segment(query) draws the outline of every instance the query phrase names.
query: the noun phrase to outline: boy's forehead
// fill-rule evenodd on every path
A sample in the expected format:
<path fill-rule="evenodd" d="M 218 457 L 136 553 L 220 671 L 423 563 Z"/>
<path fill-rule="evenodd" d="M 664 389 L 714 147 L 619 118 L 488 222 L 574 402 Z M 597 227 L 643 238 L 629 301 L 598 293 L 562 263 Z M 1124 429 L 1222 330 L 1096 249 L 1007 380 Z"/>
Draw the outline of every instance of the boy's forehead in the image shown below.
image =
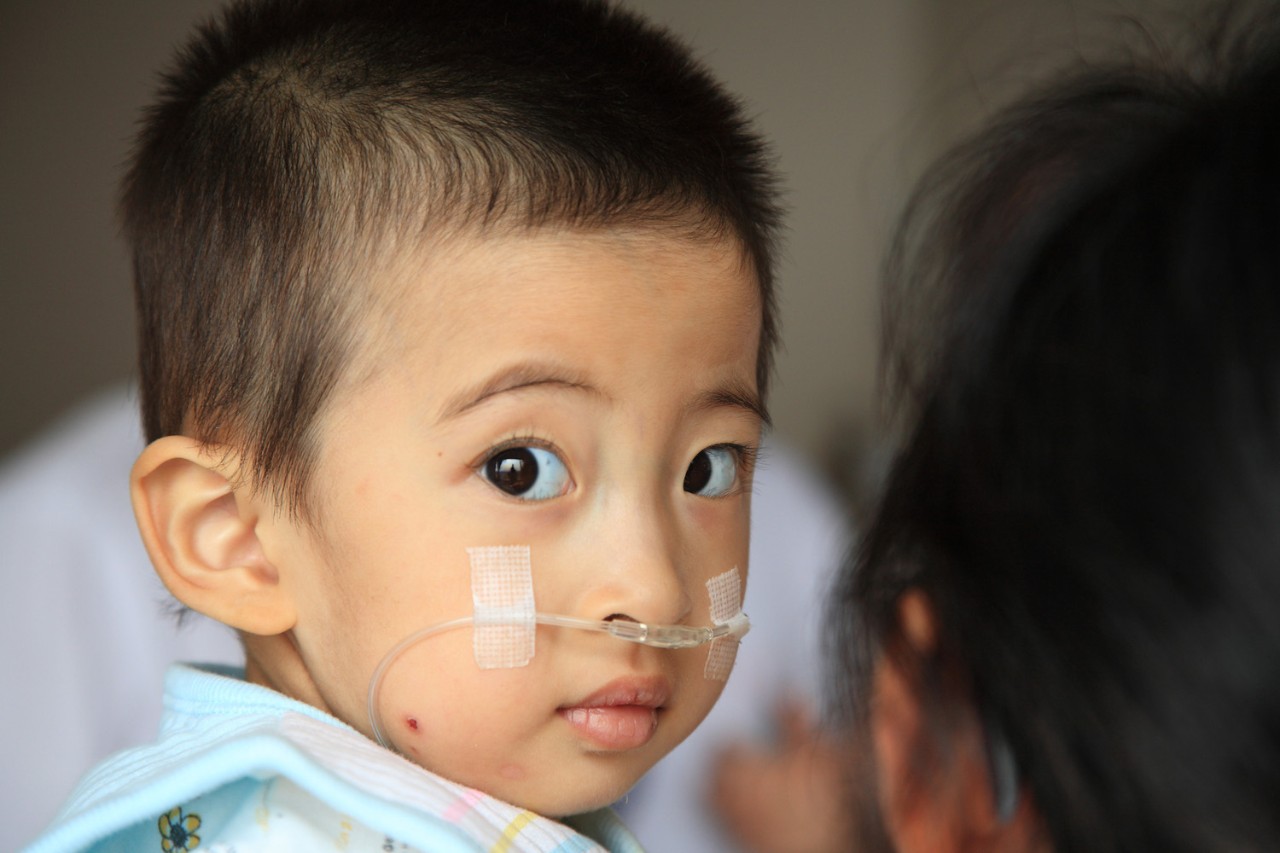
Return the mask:
<path fill-rule="evenodd" d="M 758 311 L 763 310 L 759 280 L 744 243 L 726 230 L 697 227 L 653 227 L 575 228 L 568 225 L 484 230 L 468 229 L 393 248 L 382 274 L 373 276 L 372 286 L 390 300 L 393 313 L 403 315 L 404 301 L 425 300 L 436 310 L 473 305 L 483 311 L 502 289 L 492 287 L 495 277 L 512 287 L 550 287 L 571 278 L 582 285 L 608 289 L 616 284 L 620 265 L 628 267 L 628 284 L 661 290 L 664 286 L 710 284 L 729 279 L 748 284 Z M 688 274 L 671 276 L 673 270 Z"/>
<path fill-rule="evenodd" d="M 754 270 L 740 241 L 722 234 L 693 234 L 686 230 L 646 228 L 610 229 L 539 228 L 500 232 L 456 234 L 427 241 L 392 258 L 384 274 L 370 277 L 379 315 L 367 332 L 374 369 L 430 351 L 440 368 L 470 353 L 470 365 L 496 358 L 495 352 L 510 351 L 513 359 L 607 362 L 626 356 L 627 336 L 666 337 L 700 363 L 731 361 L 753 388 L 762 318 L 762 296 Z M 724 330 L 735 352 L 712 352 L 703 331 Z"/>

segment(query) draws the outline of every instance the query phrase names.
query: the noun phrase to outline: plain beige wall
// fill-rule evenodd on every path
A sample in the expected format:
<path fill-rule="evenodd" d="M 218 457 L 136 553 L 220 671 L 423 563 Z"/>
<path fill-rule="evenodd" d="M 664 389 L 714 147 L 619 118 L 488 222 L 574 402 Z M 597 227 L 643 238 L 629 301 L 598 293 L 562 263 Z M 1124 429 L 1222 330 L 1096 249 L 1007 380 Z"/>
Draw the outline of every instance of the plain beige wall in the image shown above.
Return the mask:
<path fill-rule="evenodd" d="M 626 0 L 684 35 L 733 90 L 741 94 L 775 146 L 788 189 L 790 234 L 780 276 L 784 342 L 773 405 L 779 435 L 819 459 L 839 459 L 865 441 L 874 421 L 877 268 L 889 230 L 908 182 L 941 145 L 1027 81 L 1109 32 L 1120 32 L 1114 16 L 1151 3 L 1082 0 Z M 96 387 L 124 380 L 132 371 L 133 333 L 127 264 L 113 221 L 113 194 L 139 109 L 151 94 L 154 72 L 194 22 L 216 6 L 212 0 L 0 0 L 0 454 Z"/>
<path fill-rule="evenodd" d="M 153 85 L 153 72 L 194 18 L 214 4 L 189 0 L 98 2 L 91 0 L 7 0 L 0 8 L 0 452 L 9 447 L 90 390 L 131 375 L 133 355 L 133 320 L 126 257 L 116 237 L 113 210 L 115 186 L 139 109 Z"/>

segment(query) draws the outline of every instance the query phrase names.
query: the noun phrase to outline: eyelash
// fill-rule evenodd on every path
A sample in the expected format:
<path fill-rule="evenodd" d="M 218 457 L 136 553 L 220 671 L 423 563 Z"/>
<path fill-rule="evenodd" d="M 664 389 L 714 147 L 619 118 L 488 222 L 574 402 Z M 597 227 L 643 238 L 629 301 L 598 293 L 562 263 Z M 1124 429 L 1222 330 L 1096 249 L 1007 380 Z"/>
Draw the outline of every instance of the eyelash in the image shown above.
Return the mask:
<path fill-rule="evenodd" d="M 531 447 L 554 453 L 565 461 L 565 455 L 553 441 L 539 436 L 532 429 L 527 432 L 511 432 L 508 437 L 496 442 L 488 447 L 468 466 L 474 470 L 496 455 L 510 449 L 522 447 Z"/>
<path fill-rule="evenodd" d="M 760 446 L 752 445 L 747 445 L 731 442 L 723 442 L 708 446 L 704 450 L 720 449 L 732 451 L 737 458 L 741 472 L 749 474 L 754 471 L 755 466 L 760 454 Z"/>

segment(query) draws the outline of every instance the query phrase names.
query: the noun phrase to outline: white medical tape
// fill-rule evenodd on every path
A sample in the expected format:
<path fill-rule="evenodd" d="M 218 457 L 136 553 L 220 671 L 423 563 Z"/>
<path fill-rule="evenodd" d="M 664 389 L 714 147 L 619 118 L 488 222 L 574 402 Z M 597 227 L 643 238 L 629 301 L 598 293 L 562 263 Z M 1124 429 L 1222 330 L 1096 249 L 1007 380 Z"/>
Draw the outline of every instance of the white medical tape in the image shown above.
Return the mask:
<path fill-rule="evenodd" d="M 489 546 L 467 548 L 471 566 L 471 580 L 474 609 L 473 651 L 476 663 L 482 669 L 513 668 L 526 666 L 535 653 L 536 619 L 529 546 Z"/>
<path fill-rule="evenodd" d="M 708 580 L 706 585 L 710 598 L 710 618 L 715 625 L 721 625 L 742 612 L 742 587 L 740 575 L 736 567 Z M 711 641 L 703 675 L 709 680 L 726 681 L 733 668 L 739 644 L 738 637 L 722 637 Z"/>

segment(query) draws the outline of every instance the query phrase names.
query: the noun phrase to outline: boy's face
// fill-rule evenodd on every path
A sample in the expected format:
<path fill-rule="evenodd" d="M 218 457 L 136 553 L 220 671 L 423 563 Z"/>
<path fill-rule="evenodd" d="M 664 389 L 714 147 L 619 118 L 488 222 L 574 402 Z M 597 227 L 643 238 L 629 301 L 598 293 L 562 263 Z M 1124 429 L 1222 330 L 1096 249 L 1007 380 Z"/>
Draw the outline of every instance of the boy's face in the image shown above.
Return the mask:
<path fill-rule="evenodd" d="M 376 334 L 371 362 L 358 366 L 321 421 L 320 452 L 313 478 L 318 524 L 278 526 L 268 546 L 299 612 L 292 638 L 311 684 L 291 688 L 369 734 L 365 698 L 375 669 L 393 645 L 419 629 L 473 613 L 468 547 L 529 545 L 537 610 L 589 619 L 628 618 L 643 622 L 710 625 L 707 578 L 747 565 L 751 451 L 760 439 L 756 371 L 761 309 L 756 281 L 729 240 L 693 242 L 665 234 L 543 231 L 511 236 L 453 240 L 425 260 L 404 258 L 397 274 L 371 285 L 391 308 Z M 563 816 L 614 801 L 702 720 L 723 686 L 702 675 L 708 648 L 669 652 L 580 631 L 538 626 L 534 659 L 524 668 L 481 670 L 474 661 L 470 627 L 435 635 L 411 648 L 386 672 L 379 714 L 385 735 L 402 754 L 435 772 L 541 813 Z"/>

